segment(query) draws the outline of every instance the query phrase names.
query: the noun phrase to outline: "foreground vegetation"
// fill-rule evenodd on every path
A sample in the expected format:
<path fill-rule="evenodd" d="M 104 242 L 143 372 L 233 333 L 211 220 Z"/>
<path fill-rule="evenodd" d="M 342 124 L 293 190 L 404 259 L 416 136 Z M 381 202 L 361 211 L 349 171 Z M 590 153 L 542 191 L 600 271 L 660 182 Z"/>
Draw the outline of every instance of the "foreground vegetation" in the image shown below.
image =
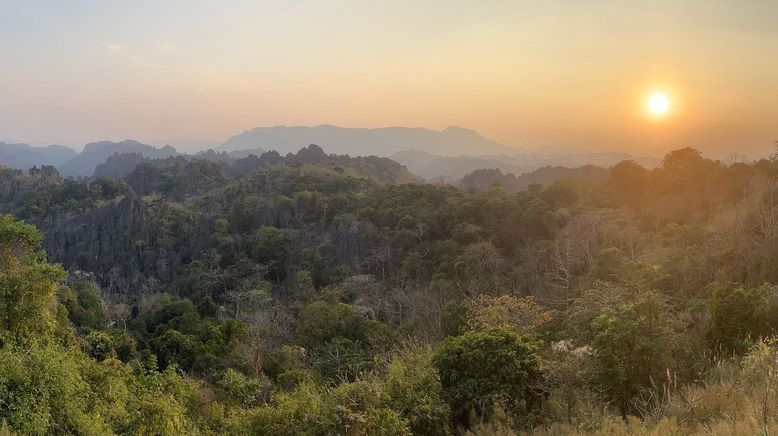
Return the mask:
<path fill-rule="evenodd" d="M 497 186 L 485 191 L 465 191 L 448 186 L 403 183 L 380 162 L 328 157 L 326 166 L 309 153 L 303 160 L 253 159 L 251 171 L 226 174 L 220 166 L 203 161 L 148 161 L 124 179 L 63 180 L 49 169 L 27 172 L 0 170 L 0 208 L 11 214 L 0 219 L 0 413 L 8 431 L 30 434 L 524 434 L 768 434 L 778 429 L 778 280 L 778 160 L 725 164 L 705 159 L 692 148 L 669 153 L 659 169 L 647 170 L 629 161 L 613 167 L 605 184 L 563 181 L 513 194 Z"/>

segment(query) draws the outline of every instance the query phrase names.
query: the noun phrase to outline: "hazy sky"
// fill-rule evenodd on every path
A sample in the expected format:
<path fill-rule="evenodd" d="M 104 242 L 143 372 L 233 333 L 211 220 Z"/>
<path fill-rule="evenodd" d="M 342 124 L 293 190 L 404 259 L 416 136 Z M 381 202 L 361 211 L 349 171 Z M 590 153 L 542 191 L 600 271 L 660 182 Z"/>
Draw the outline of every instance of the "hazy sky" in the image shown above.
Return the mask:
<path fill-rule="evenodd" d="M 344 1 L 68 1 L 0 0 L 0 138 L 39 145 L 57 143 L 79 147 L 93 140 L 132 138 L 158 145 L 169 143 L 184 149 L 223 142 L 228 136 L 257 126 L 331 124 L 348 127 L 421 126 L 438 129 L 451 125 L 473 128 L 492 139 L 516 146 L 556 145 L 657 155 L 671 148 L 690 145 L 714 154 L 767 152 L 778 137 L 778 1 L 474 1 L 438 0 Z M 669 113 L 661 117 L 647 116 L 644 102 L 653 91 L 664 91 L 673 103 Z"/>

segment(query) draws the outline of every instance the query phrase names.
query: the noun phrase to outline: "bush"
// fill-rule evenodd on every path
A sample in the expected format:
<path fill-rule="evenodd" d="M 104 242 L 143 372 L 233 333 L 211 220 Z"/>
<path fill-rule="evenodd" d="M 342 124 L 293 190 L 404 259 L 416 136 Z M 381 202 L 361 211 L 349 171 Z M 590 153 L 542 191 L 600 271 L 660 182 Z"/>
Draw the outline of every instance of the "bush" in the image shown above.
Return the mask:
<path fill-rule="evenodd" d="M 414 434 L 435 435 L 442 435 L 451 434 L 450 416 L 450 408 L 443 398 L 443 392 L 438 374 L 432 363 L 432 352 L 428 349 L 413 349 L 396 355 L 389 365 L 384 384 L 388 404 L 404 418 L 408 420 L 410 428 Z"/>
<path fill-rule="evenodd" d="M 217 384 L 221 392 L 221 398 L 225 403 L 249 407 L 256 406 L 266 401 L 270 388 L 269 382 L 265 380 L 247 377 L 243 374 L 232 369 L 227 369 Z"/>
<path fill-rule="evenodd" d="M 542 380 L 538 350 L 539 344 L 510 331 L 495 329 L 486 331 L 468 332 L 458 337 L 449 337 L 439 346 L 433 358 L 433 363 L 439 372 L 445 398 L 451 406 L 456 422 L 467 425 L 471 409 L 481 418 L 488 418 L 495 403 L 503 402 L 512 413 L 531 412 L 538 408 L 543 394 L 538 389 Z"/>
<path fill-rule="evenodd" d="M 346 435 L 411 435 L 406 422 L 392 409 L 383 406 L 384 399 L 377 385 L 364 381 L 355 383 L 346 383 L 331 389 L 324 389 L 305 382 L 292 392 L 276 394 L 270 406 L 257 408 L 245 423 L 238 423 L 232 431 L 238 434 L 309 435 L 337 434 Z"/>

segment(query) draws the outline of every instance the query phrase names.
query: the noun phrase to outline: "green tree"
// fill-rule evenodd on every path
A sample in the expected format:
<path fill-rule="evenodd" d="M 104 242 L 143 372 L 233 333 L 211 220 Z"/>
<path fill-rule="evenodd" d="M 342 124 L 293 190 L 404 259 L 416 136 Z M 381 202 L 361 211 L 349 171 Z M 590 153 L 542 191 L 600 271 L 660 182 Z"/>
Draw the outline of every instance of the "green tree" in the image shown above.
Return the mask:
<path fill-rule="evenodd" d="M 249 407 L 258 405 L 265 400 L 270 388 L 268 379 L 250 378 L 239 372 L 232 369 L 227 369 L 217 383 L 222 398 L 226 403 Z"/>
<path fill-rule="evenodd" d="M 353 340 L 363 340 L 365 332 L 365 320 L 354 307 L 343 303 L 332 304 L 322 301 L 317 301 L 304 307 L 300 313 L 297 329 L 297 337 L 301 345 L 311 348 L 321 345 L 337 337 L 343 337 Z"/>
<path fill-rule="evenodd" d="M 274 396 L 269 406 L 255 409 L 247 420 L 239 422 L 233 430 L 234 434 L 255 434 L 309 436 L 331 434 L 351 436 L 365 435 L 394 436 L 407 436 L 411 434 L 406 421 L 393 410 L 384 405 L 384 398 L 378 385 L 365 381 L 345 383 L 333 388 L 322 388 L 309 383 L 304 383 L 291 392 L 281 392 Z"/>
<path fill-rule="evenodd" d="M 269 265 L 273 278 L 280 282 L 286 277 L 287 260 L 289 255 L 289 239 L 285 232 L 279 228 L 267 226 L 263 226 L 258 231 L 256 237 L 256 242 L 253 248 L 253 258 L 256 262 Z"/>
<path fill-rule="evenodd" d="M 443 392 L 439 376 L 432 362 L 432 353 L 430 349 L 414 348 L 394 356 L 389 365 L 384 383 L 384 391 L 388 398 L 387 403 L 403 417 L 408 420 L 410 428 L 414 434 L 435 435 L 445 435 L 452 434 L 450 408 L 443 398 Z"/>
<path fill-rule="evenodd" d="M 530 413 L 536 410 L 542 398 L 541 384 L 543 377 L 538 349 L 539 344 L 510 331 L 495 329 L 483 331 L 468 332 L 460 336 L 448 337 L 437 349 L 433 358 L 433 362 L 438 371 L 446 400 L 451 405 L 455 420 L 461 424 L 468 424 L 468 415 L 473 410 L 480 418 L 488 418 L 497 402 L 501 402 L 514 413 Z"/>
<path fill-rule="evenodd" d="M 709 337 L 712 346 L 725 352 L 745 352 L 751 344 L 760 338 L 774 333 L 774 329 L 778 324 L 778 299 L 775 295 L 773 286 L 764 286 L 753 289 L 747 289 L 736 283 L 713 283 L 709 307 L 711 319 Z"/>
<path fill-rule="evenodd" d="M 632 410 L 630 401 L 643 389 L 655 389 L 668 384 L 667 374 L 681 372 L 681 376 L 690 371 L 692 365 L 686 365 L 689 340 L 687 333 L 683 331 L 684 327 L 672 313 L 661 295 L 647 290 L 631 301 L 603 308 L 592 322 L 591 327 L 592 340 L 591 344 L 595 359 L 594 381 L 602 392 L 617 406 L 624 417 Z"/>
<path fill-rule="evenodd" d="M 87 327 L 93 329 L 100 329 L 105 327 L 106 321 L 106 316 L 103 310 L 101 300 L 93 290 L 86 284 L 79 284 L 71 288 L 67 287 L 60 288 L 58 295 L 61 302 L 67 310 L 69 319 L 77 327 Z"/>
<path fill-rule="evenodd" d="M 373 367 L 373 361 L 370 356 L 359 343 L 353 341 L 343 337 L 336 337 L 315 350 L 314 356 L 315 356 L 314 368 L 318 370 L 325 379 L 334 380 L 339 382 L 354 381 L 367 371 Z"/>
<path fill-rule="evenodd" d="M 614 165 L 611 169 L 611 176 L 608 184 L 617 196 L 617 200 L 630 205 L 636 209 L 639 205 L 640 199 L 644 193 L 648 186 L 649 176 L 649 171 L 635 162 L 630 160 L 626 160 Z"/>
<path fill-rule="evenodd" d="M 38 247 L 42 240 L 42 235 L 34 226 L 14 219 L 11 215 L 5 215 L 0 220 L 0 339 L 3 343 L 30 340 L 44 340 L 50 338 L 55 327 L 56 319 L 56 303 L 53 297 L 57 289 L 58 282 L 65 278 L 66 273 L 60 266 L 46 263 L 44 251 L 39 251 Z"/>
<path fill-rule="evenodd" d="M 79 352 L 52 345 L 47 346 L 33 345 L 22 352 L 5 346 L 0 352 L 0 401 L 3 405 L 0 409 L 0 418 L 6 420 L 12 430 L 25 434 L 97 434 L 110 432 L 108 425 L 100 416 L 108 413 L 109 401 L 95 401 L 95 390 L 105 387 L 94 383 L 85 375 L 92 371 L 95 364 Z M 120 379 L 115 392 L 121 392 L 123 386 Z"/>

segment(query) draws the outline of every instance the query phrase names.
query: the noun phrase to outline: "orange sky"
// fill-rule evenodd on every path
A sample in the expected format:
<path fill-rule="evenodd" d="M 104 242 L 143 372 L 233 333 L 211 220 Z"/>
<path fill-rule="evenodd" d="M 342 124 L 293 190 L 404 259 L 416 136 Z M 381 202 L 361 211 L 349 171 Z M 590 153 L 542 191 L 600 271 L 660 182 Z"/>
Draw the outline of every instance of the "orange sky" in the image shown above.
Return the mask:
<path fill-rule="evenodd" d="M 238 1 L 222 3 L 201 1 L 134 2 L 121 5 L 95 1 L 47 2 L 0 0 L 3 12 L 0 16 L 0 140 L 18 140 L 35 144 L 62 143 L 75 146 L 94 140 L 132 138 L 160 145 L 167 142 L 184 149 L 220 143 L 233 134 L 258 126 L 331 124 L 348 127 L 421 126 L 438 129 L 450 125 L 472 128 L 492 139 L 511 145 L 530 147 L 552 145 L 657 155 L 676 147 L 695 146 L 712 155 L 769 153 L 778 133 L 778 1 L 666 1 L 644 2 L 604 1 L 339 1 Z M 660 118 L 646 116 L 645 99 L 659 89 L 672 100 L 671 112 Z"/>

